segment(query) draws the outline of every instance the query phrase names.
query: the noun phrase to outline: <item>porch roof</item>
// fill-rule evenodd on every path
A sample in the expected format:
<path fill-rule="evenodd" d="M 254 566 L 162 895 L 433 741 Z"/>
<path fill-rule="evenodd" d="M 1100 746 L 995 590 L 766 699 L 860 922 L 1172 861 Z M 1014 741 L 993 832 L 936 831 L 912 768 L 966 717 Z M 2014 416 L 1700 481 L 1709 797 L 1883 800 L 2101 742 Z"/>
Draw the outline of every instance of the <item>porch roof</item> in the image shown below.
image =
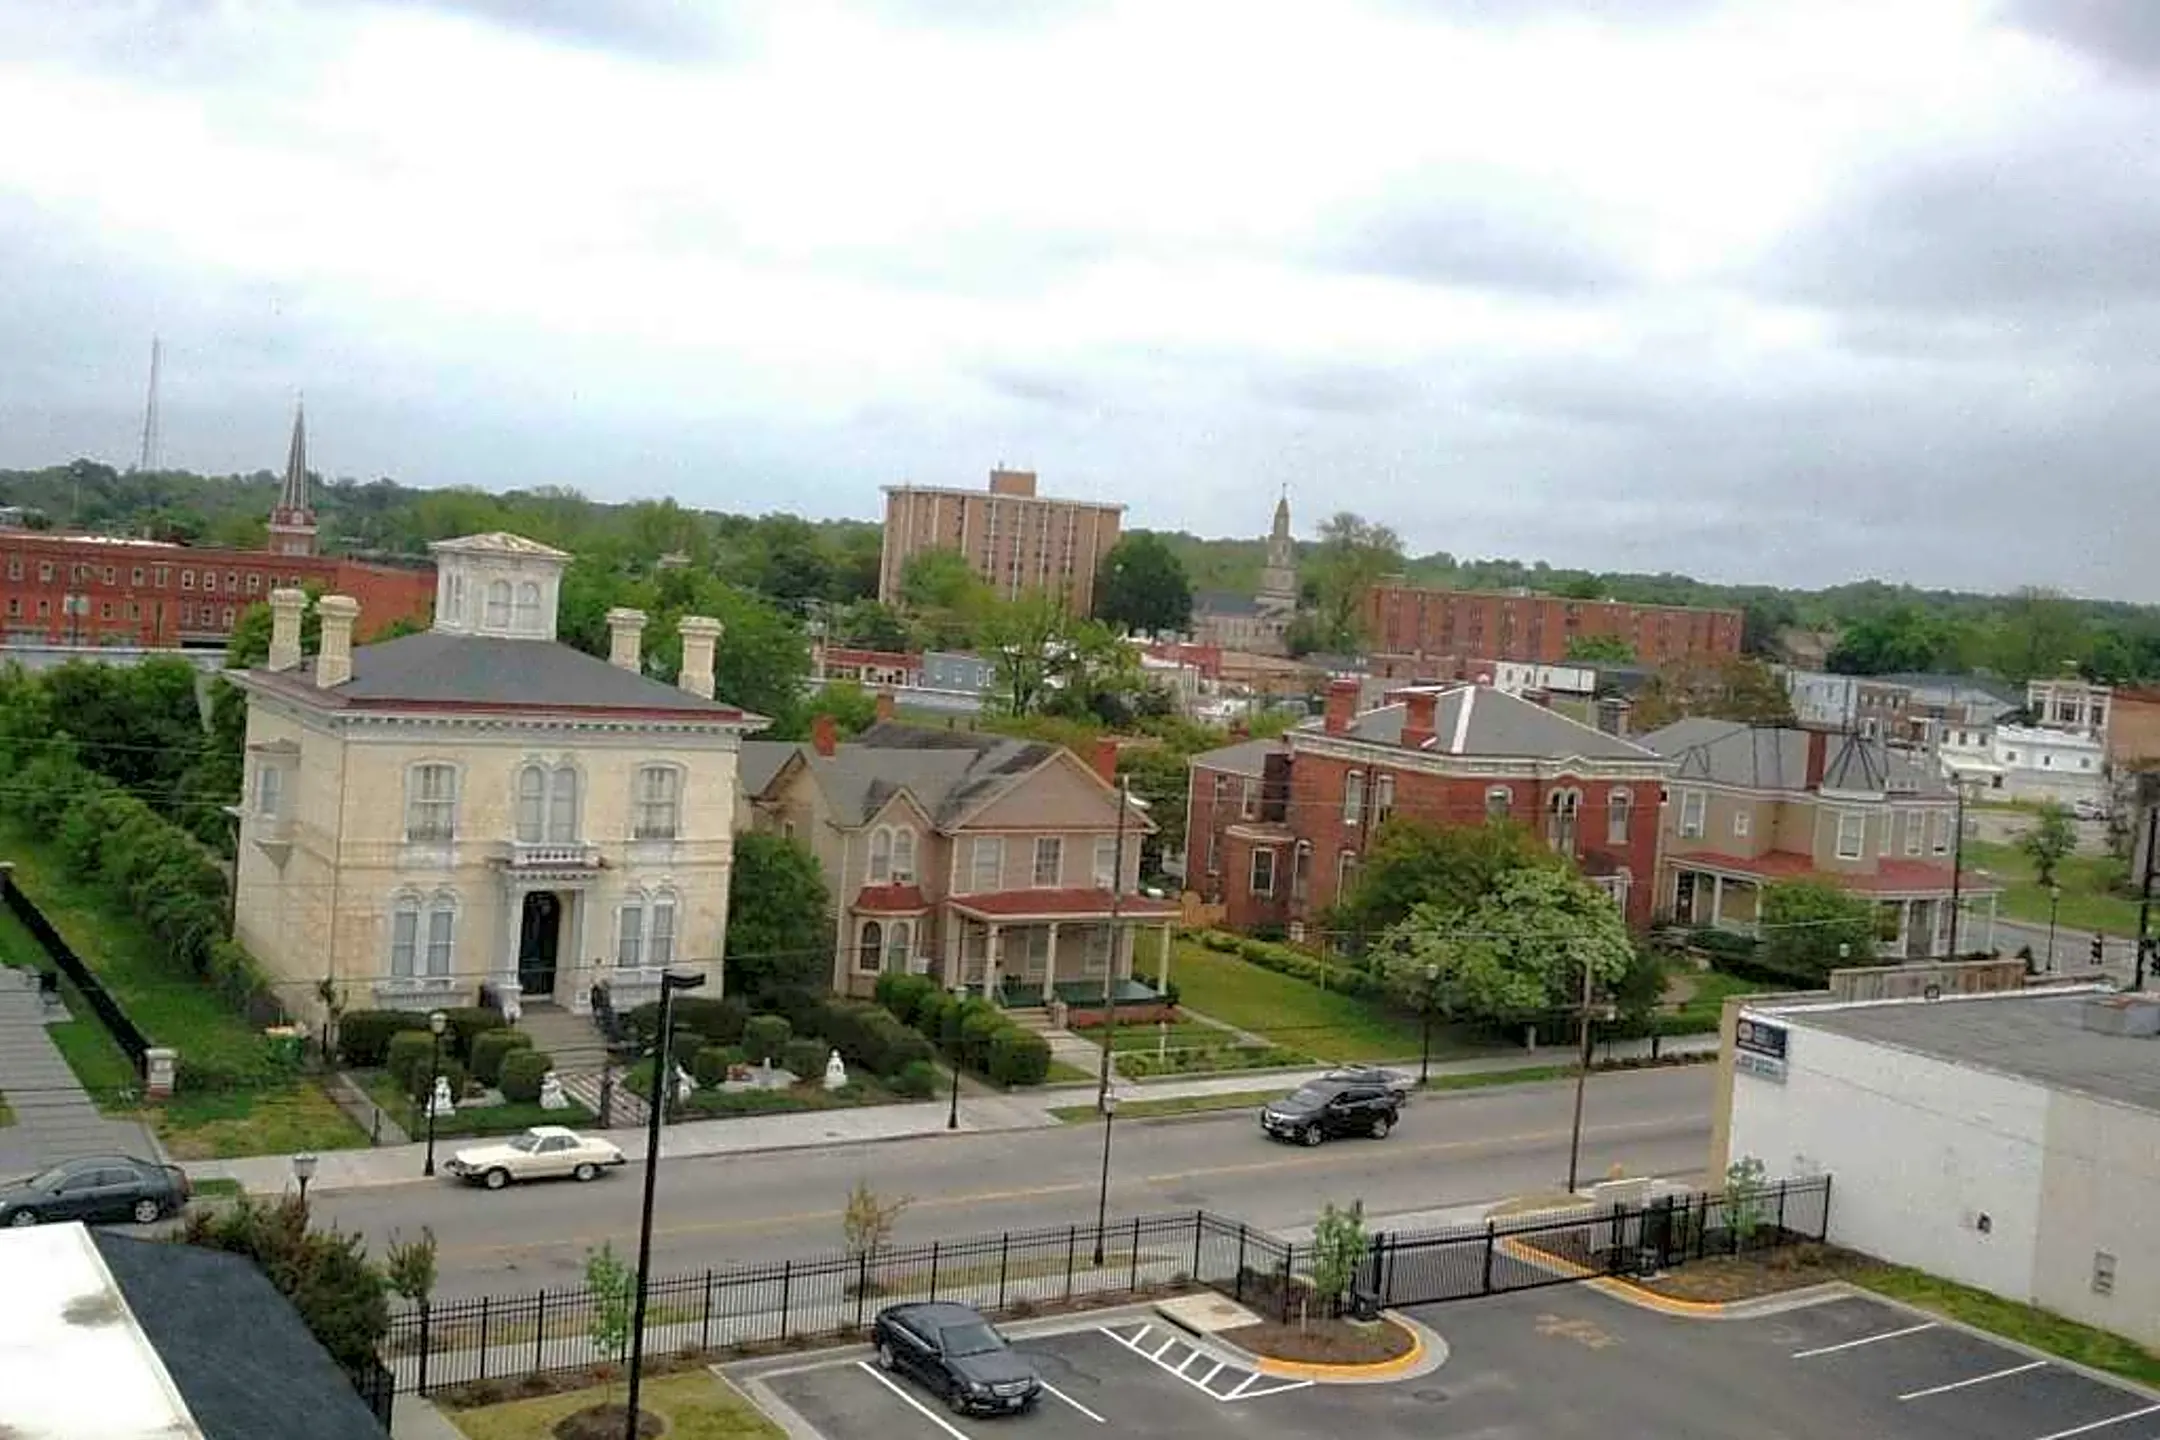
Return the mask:
<path fill-rule="evenodd" d="M 864 886 L 858 893 L 852 908 L 858 914 L 914 915 L 927 912 L 931 905 L 917 884 L 878 884 Z"/>
<path fill-rule="evenodd" d="M 1105 888 L 1042 888 L 977 893 L 950 897 L 948 904 L 958 914 L 982 920 L 1000 922 L 1070 920 L 1108 920 L 1112 918 L 1113 894 Z M 1129 893 L 1115 900 L 1118 918 L 1126 920 L 1159 920 L 1176 918 L 1183 912 L 1177 902 Z"/>
<path fill-rule="evenodd" d="M 1886 896 L 1948 896 L 1955 888 L 1966 894 L 1998 893 L 2002 887 L 1989 876 L 1968 870 L 1954 886 L 1951 866 L 1912 859 L 1883 859 L 1872 875 L 1818 869 L 1808 857 L 1785 851 L 1771 851 L 1759 856 L 1745 857 L 1709 852 L 1668 853 L 1667 862 L 1677 868 L 1692 869 L 1760 883 L 1809 880 L 1826 882 L 1852 892 Z"/>

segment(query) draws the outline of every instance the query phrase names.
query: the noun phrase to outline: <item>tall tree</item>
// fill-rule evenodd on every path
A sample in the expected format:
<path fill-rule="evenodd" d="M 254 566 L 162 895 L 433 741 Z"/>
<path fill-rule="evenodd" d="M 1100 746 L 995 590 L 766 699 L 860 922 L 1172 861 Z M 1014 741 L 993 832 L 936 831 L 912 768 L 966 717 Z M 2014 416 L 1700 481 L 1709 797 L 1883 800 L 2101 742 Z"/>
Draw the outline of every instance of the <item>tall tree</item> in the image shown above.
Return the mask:
<path fill-rule="evenodd" d="M 2039 885 L 2048 886 L 2056 884 L 2056 873 L 2062 861 L 2075 851 L 2076 831 L 2071 812 L 2059 803 L 2051 803 L 2043 806 L 2035 824 L 2019 838 L 2019 848 L 2033 861 Z"/>
<path fill-rule="evenodd" d="M 1430 905 L 1452 914 L 1466 914 L 1485 901 L 1503 876 L 1522 869 L 1562 869 L 1565 862 L 1525 827 L 1508 820 L 1489 820 L 1480 824 L 1430 823 L 1397 814 L 1381 824 L 1368 846 L 1352 890 L 1339 901 L 1330 925 L 1357 936 L 1375 937 L 1405 920 L 1418 905 Z"/>
<path fill-rule="evenodd" d="M 1432 993 L 1447 1014 L 1492 1024 L 1522 1024 L 1572 1009 L 1579 1002 L 1584 968 L 1589 967 L 1594 988 L 1607 992 L 1622 982 L 1635 963 L 1635 949 L 1620 911 L 1608 895 L 1568 869 L 1518 868 L 1503 874 L 1477 906 L 1467 912 L 1428 903 L 1419 905 L 1387 935 L 1381 950 L 1382 964 L 1396 987 L 1406 994 L 1422 995 L 1428 966 L 1437 974 Z"/>
<path fill-rule="evenodd" d="M 1761 958 L 1771 969 L 1805 983 L 1820 983 L 1840 965 L 1866 965 L 1876 954 L 1878 923 L 1875 902 L 1847 892 L 1831 883 L 1811 880 L 1774 883 L 1764 888 L 1761 911 Z"/>
<path fill-rule="evenodd" d="M 964 555 L 956 549 L 934 548 L 912 556 L 902 572 L 901 601 L 916 625 L 924 648 L 957 648 L 977 644 L 984 616 L 997 603 L 990 585 L 974 572 Z"/>
<path fill-rule="evenodd" d="M 1632 729 L 1647 732 L 1687 717 L 1721 718 L 1754 725 L 1790 725 L 1796 722 L 1789 696 L 1776 674 L 1763 662 L 1749 656 L 1713 663 L 1683 661 L 1667 667 L 1652 677 L 1634 699 Z"/>
<path fill-rule="evenodd" d="M 732 994 L 753 995 L 772 988 L 807 984 L 819 988 L 829 981 L 833 938 L 831 897 L 817 858 L 799 842 L 767 832 L 749 831 L 737 836 L 731 865 L 725 963 L 726 990 Z"/>
<path fill-rule="evenodd" d="M 1314 567 L 1318 593 L 1315 636 L 1321 648 L 1349 651 L 1359 647 L 1364 639 L 1362 609 L 1368 592 L 1383 576 L 1403 569 L 1402 546 L 1394 530 L 1344 510 L 1322 522 Z"/>
<path fill-rule="evenodd" d="M 1094 613 L 1097 619 L 1137 632 L 1181 632 L 1189 627 L 1192 607 L 1192 588 L 1182 563 L 1161 537 L 1144 531 L 1123 536 L 1102 560 L 1096 580 Z"/>

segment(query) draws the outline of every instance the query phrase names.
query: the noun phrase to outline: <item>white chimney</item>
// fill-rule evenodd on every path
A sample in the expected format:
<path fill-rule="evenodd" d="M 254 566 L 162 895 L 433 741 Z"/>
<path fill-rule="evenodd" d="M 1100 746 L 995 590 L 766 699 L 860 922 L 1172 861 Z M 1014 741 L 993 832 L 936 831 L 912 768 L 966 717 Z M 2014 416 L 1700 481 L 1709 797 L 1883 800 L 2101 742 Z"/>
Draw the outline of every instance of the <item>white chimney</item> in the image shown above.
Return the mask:
<path fill-rule="evenodd" d="M 722 623 L 710 617 L 684 616 L 677 623 L 682 645 L 682 661 L 677 684 L 683 690 L 709 700 L 714 697 L 716 648 L 723 631 Z"/>
<path fill-rule="evenodd" d="M 306 597 L 302 590 L 285 588 L 273 590 L 268 598 L 272 613 L 272 631 L 266 668 L 274 672 L 290 671 L 298 667 L 302 657 L 301 629 Z"/>
<path fill-rule="evenodd" d="M 632 608 L 616 607 L 606 611 L 610 640 L 609 664 L 635 673 L 641 673 L 641 636 L 647 618 L 644 612 Z"/>
<path fill-rule="evenodd" d="M 353 633 L 360 606 L 351 596 L 333 594 L 322 597 L 317 606 L 320 619 L 320 645 L 316 663 L 316 682 L 319 688 L 332 688 L 352 678 Z"/>

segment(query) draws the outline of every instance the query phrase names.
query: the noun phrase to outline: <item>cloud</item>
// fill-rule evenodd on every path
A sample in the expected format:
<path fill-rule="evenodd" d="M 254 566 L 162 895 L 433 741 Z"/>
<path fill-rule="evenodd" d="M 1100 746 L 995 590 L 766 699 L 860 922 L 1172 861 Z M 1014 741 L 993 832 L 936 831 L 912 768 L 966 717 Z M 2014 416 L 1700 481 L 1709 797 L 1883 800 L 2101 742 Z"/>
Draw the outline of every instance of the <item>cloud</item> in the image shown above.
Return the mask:
<path fill-rule="evenodd" d="M 696 4 L 687 0 L 372 0 L 375 4 L 422 9 L 474 20 L 565 45 L 613 51 L 646 60 L 686 63 L 726 52 L 744 41 L 740 31 L 721 18 L 731 5 L 748 4 L 750 0 L 729 0 L 729 6 Z"/>
<path fill-rule="evenodd" d="M 2010 0 L 2004 13 L 2010 23 L 2051 40 L 2109 68 L 2144 79 L 2160 76 L 2160 8 L 2141 0 Z"/>
<path fill-rule="evenodd" d="M 1586 232 L 1588 216 L 1570 213 L 1566 201 L 1529 192 L 1514 176 L 1434 167 L 1391 178 L 1388 193 L 1331 218 L 1331 234 L 1316 247 L 1316 260 L 1359 273 L 1396 277 L 1424 284 L 1579 298 L 1628 284 L 1630 269 Z"/>

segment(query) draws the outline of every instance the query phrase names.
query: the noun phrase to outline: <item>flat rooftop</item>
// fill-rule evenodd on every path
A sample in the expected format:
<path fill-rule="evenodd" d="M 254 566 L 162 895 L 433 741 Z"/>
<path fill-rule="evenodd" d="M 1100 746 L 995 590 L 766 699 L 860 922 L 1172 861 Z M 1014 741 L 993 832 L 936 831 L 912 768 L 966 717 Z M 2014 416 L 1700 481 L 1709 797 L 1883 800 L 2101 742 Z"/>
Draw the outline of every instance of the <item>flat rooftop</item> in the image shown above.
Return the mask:
<path fill-rule="evenodd" d="M 2160 1038 L 2116 1036 L 2084 1029 L 2082 1013 L 2087 1001 L 2114 993 L 2090 988 L 1964 996 L 1820 1007 L 1766 1005 L 1762 1010 L 1796 1028 L 1826 1031 L 2160 1113 Z"/>

